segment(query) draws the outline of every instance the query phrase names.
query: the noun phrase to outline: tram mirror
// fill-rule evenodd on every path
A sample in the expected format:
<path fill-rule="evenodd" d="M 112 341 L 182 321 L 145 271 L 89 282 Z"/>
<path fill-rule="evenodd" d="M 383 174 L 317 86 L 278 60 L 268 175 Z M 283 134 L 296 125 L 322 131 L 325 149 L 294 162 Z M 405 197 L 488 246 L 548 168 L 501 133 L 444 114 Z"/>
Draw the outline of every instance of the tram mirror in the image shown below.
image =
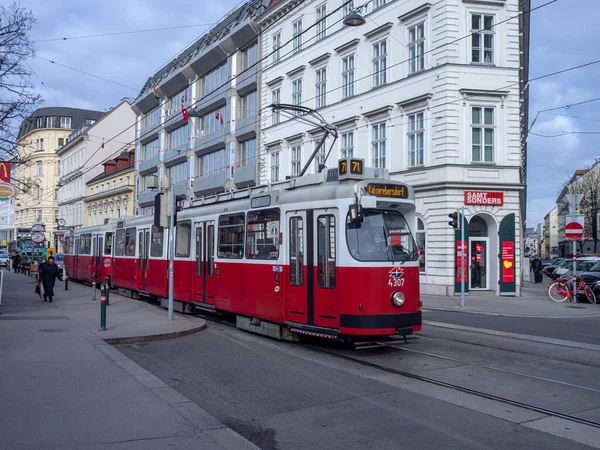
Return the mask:
<path fill-rule="evenodd" d="M 349 213 L 350 224 L 353 225 L 352 228 L 360 228 L 360 224 L 364 222 L 364 215 L 362 209 L 358 203 L 354 203 L 349 206 Z"/>

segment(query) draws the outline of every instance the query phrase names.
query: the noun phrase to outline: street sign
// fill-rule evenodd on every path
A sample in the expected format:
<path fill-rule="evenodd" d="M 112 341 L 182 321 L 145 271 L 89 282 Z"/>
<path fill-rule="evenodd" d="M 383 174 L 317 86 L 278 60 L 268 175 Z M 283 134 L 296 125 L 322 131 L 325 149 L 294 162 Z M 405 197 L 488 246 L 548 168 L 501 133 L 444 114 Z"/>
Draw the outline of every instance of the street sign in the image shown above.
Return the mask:
<path fill-rule="evenodd" d="M 565 227 L 565 237 L 569 240 L 574 240 L 572 241 L 578 240 L 582 238 L 584 234 L 584 228 L 580 223 L 576 222 L 568 222 Z"/>
<path fill-rule="evenodd" d="M 33 232 L 31 236 L 32 241 L 37 244 L 41 243 L 45 241 L 45 237 L 44 233 L 37 232 Z"/>
<path fill-rule="evenodd" d="M 30 230 L 31 233 L 42 233 L 46 231 L 45 226 L 45 225 L 37 223 L 33 225 Z"/>

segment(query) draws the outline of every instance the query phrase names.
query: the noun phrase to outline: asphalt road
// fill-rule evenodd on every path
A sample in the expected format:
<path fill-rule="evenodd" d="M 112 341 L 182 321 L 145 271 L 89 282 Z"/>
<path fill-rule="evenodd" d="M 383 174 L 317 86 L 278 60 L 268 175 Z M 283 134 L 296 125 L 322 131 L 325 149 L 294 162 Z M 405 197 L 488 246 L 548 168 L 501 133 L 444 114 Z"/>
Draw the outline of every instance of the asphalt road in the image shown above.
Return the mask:
<path fill-rule="evenodd" d="M 481 315 L 458 312 L 429 310 L 423 313 L 423 321 L 429 321 L 442 322 L 452 324 L 508 332 L 566 340 L 600 345 L 600 317 L 578 318 L 539 318 Z M 427 325 L 423 325 L 426 330 Z"/>
<path fill-rule="evenodd" d="M 256 336 L 218 324 L 209 324 L 209 328 L 198 334 L 171 340 L 119 346 L 119 350 L 263 449 L 449 449 L 516 448 L 575 449 L 588 447 L 507 421 L 400 387 L 405 381 L 399 378 L 396 384 L 368 378 L 360 372 L 366 369 L 351 362 L 340 362 L 330 355 L 323 355 L 297 345 Z"/>

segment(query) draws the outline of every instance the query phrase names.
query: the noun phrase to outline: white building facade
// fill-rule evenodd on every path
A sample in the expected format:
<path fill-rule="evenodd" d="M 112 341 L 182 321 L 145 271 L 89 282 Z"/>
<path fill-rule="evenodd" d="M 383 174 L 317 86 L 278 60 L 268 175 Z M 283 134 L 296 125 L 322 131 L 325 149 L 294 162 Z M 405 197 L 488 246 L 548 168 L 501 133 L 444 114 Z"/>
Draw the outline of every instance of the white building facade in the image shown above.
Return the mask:
<path fill-rule="evenodd" d="M 15 199 L 9 199 L 7 200 L 0 200 L 0 247 L 5 247 L 7 243 L 14 239 L 15 217 Z"/>
<path fill-rule="evenodd" d="M 136 118 L 126 97 L 120 103 L 95 122 L 85 124 L 69 135 L 65 144 L 55 151 L 60 158 L 59 165 L 59 179 L 58 204 L 59 208 L 58 219 L 64 219 L 66 228 L 79 228 L 83 226 L 85 217 L 87 213 L 84 199 L 87 190 L 86 183 L 103 171 L 102 162 L 111 157 L 117 156 L 125 143 L 134 141 L 135 133 L 133 127 L 120 134 L 125 126 L 134 124 Z M 118 134 L 117 138 L 113 137 Z"/>
<path fill-rule="evenodd" d="M 277 0 L 257 19 L 262 33 L 261 60 L 261 160 L 272 183 L 298 174 L 322 136 L 313 127 L 282 113 L 273 112 L 267 107 L 273 103 L 296 104 L 316 109 L 328 122 L 338 126 L 339 136 L 325 164 L 333 168 L 341 157 L 360 157 L 370 166 L 387 168 L 392 177 L 415 187 L 418 219 L 414 226 L 421 251 L 421 293 L 454 295 L 457 283 L 455 230 L 448 225 L 448 214 L 464 207 L 468 228 L 468 288 L 474 293 L 480 290 L 519 296 L 521 282 L 523 229 L 525 213 L 528 36 L 529 32 L 528 15 L 520 16 L 521 11 L 530 9 L 528 0 L 445 0 L 434 2 L 419 0 L 373 0 L 360 10 L 367 23 L 358 27 L 346 27 L 341 21 L 354 8 L 364 3 L 338 0 L 315 1 Z M 324 160 L 332 142 L 331 137 L 307 172 L 312 174 Z M 509 237 L 502 241 L 498 233 Z"/>

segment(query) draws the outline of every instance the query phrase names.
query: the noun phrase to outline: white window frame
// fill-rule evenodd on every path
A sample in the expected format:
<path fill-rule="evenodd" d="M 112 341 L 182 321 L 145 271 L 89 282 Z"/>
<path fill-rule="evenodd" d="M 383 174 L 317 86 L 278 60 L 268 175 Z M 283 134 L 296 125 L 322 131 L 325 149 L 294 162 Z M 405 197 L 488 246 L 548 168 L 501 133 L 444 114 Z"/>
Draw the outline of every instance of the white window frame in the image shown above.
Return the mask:
<path fill-rule="evenodd" d="M 71 128 L 72 120 L 72 118 L 70 117 L 60 117 L 60 128 L 64 128 L 69 129 Z"/>
<path fill-rule="evenodd" d="M 343 98 L 349 98 L 355 95 L 355 63 L 356 59 L 354 53 L 344 57 L 342 60 L 342 84 L 343 88 L 342 92 Z"/>
<path fill-rule="evenodd" d="M 386 5 L 386 0 L 374 0 L 373 3 L 373 10 L 379 9 L 380 8 Z"/>
<path fill-rule="evenodd" d="M 38 161 L 36 165 L 36 172 L 37 176 L 43 176 L 43 162 L 39 161 Z"/>
<path fill-rule="evenodd" d="M 419 167 L 424 166 L 425 162 L 424 153 L 425 155 L 425 115 L 424 111 L 419 111 L 408 115 L 407 145 L 408 163 L 408 167 Z M 419 149 L 419 136 L 421 136 L 421 145 Z M 418 124 L 422 127 L 417 128 Z M 420 125 L 419 122 L 419 117 L 420 119 Z"/>
<path fill-rule="evenodd" d="M 319 165 L 323 164 L 324 166 L 325 162 L 327 145 L 327 138 L 323 143 L 323 144 L 319 150 L 315 155 L 314 161 L 315 163 L 315 173 L 319 173 Z M 321 138 L 319 138 L 315 143 L 315 150 L 319 144 Z"/>
<path fill-rule="evenodd" d="M 56 128 L 56 122 L 57 118 L 54 116 L 49 116 L 47 117 L 46 118 L 46 128 Z"/>
<path fill-rule="evenodd" d="M 343 16 L 345 17 L 347 16 L 355 10 L 355 2 L 354 0 L 350 0 L 350 1 L 346 3 L 347 0 L 345 0 L 344 3 L 345 3 L 343 7 Z"/>
<path fill-rule="evenodd" d="M 315 72 L 316 84 L 315 82 L 316 92 L 316 108 L 323 107 L 327 105 L 327 67 L 323 67 L 316 70 Z"/>
<path fill-rule="evenodd" d="M 341 158 L 350 158 L 354 157 L 354 130 L 341 134 Z"/>
<path fill-rule="evenodd" d="M 496 22 L 496 18 L 495 14 L 482 12 L 473 12 L 469 14 L 469 25 L 471 34 L 470 47 L 471 51 L 470 56 L 470 62 L 473 64 L 494 65 L 496 53 L 495 49 L 496 41 L 496 36 L 494 30 L 494 26 Z M 473 24 L 473 20 L 476 16 L 480 19 L 479 28 L 474 28 Z M 491 18 L 492 22 L 490 27 L 486 27 L 485 22 L 487 18 Z M 485 46 L 486 37 L 492 40 L 491 46 Z M 489 51 L 490 60 L 486 62 L 485 58 Z M 473 57 L 476 53 L 478 59 L 476 62 Z M 478 41 L 478 45 L 476 46 L 476 41 Z"/>
<path fill-rule="evenodd" d="M 281 151 L 273 151 L 271 154 L 270 166 L 271 170 L 271 183 L 278 182 L 280 179 L 280 169 Z"/>
<path fill-rule="evenodd" d="M 484 105 L 474 104 L 469 106 L 470 120 L 470 141 L 471 145 L 470 156 L 471 163 L 494 163 L 496 156 L 497 123 L 498 114 L 495 106 L 491 105 Z M 486 136 L 490 131 L 492 136 L 491 149 L 491 158 L 486 160 L 486 149 L 491 146 L 486 143 Z M 474 123 L 473 118 L 475 109 L 480 110 L 479 117 L 480 123 Z M 486 114 L 490 109 L 492 112 L 492 123 L 486 123 Z M 475 144 L 473 139 L 475 130 L 480 130 L 479 135 L 479 143 Z M 476 159 L 474 153 L 476 144 L 479 148 L 479 159 Z"/>
<path fill-rule="evenodd" d="M 271 96 L 272 104 L 279 104 L 281 101 L 281 88 L 276 88 L 271 91 Z M 280 123 L 281 116 L 280 115 L 280 111 L 279 109 L 275 109 L 272 113 L 272 125 L 275 125 Z"/>
<path fill-rule="evenodd" d="M 408 28 L 408 37 L 409 65 L 409 73 L 414 73 L 425 70 L 426 34 L 425 22 L 424 20 Z M 419 37 L 419 31 L 421 31 L 421 37 Z"/>
<path fill-rule="evenodd" d="M 292 81 L 292 104 L 297 106 L 301 106 L 302 104 L 302 98 L 303 78 L 301 77 Z"/>
<path fill-rule="evenodd" d="M 373 53 L 372 61 L 373 73 L 372 71 L 373 88 L 385 85 L 387 82 L 387 68 L 388 44 L 387 38 L 385 38 L 371 45 Z"/>
<path fill-rule="evenodd" d="M 44 117 L 38 117 L 37 120 L 37 124 L 36 128 L 44 128 Z"/>
<path fill-rule="evenodd" d="M 386 122 L 383 121 L 372 124 L 371 128 L 372 136 L 371 142 L 372 162 L 372 166 L 378 168 L 386 168 L 387 158 L 387 131 Z"/>
<path fill-rule="evenodd" d="M 290 147 L 291 161 L 291 177 L 298 177 L 302 169 L 302 145 L 295 145 Z"/>
<path fill-rule="evenodd" d="M 316 40 L 318 41 L 324 39 L 327 35 L 327 20 L 326 22 L 327 14 L 327 3 L 324 3 L 316 7 L 315 11 L 317 23 L 316 21 Z"/>
<path fill-rule="evenodd" d="M 293 52 L 296 53 L 302 50 L 302 19 L 298 19 L 297 21 L 293 22 Z"/>
<path fill-rule="evenodd" d="M 423 275 L 427 273 L 427 250 L 428 246 L 427 237 L 427 230 L 425 221 L 422 217 L 417 217 L 416 220 L 417 222 L 415 228 L 415 233 L 416 243 L 418 247 L 418 236 L 423 235 L 424 250 L 422 248 L 422 253 L 419 257 L 419 272 Z M 423 266 L 421 268 L 420 259 L 422 255 L 424 262 Z M 423 225 L 423 229 L 419 228 L 419 221 Z"/>
<path fill-rule="evenodd" d="M 281 31 L 277 31 L 279 32 L 274 33 L 272 37 L 273 53 L 273 63 L 277 63 L 280 60 L 281 56 Z"/>

